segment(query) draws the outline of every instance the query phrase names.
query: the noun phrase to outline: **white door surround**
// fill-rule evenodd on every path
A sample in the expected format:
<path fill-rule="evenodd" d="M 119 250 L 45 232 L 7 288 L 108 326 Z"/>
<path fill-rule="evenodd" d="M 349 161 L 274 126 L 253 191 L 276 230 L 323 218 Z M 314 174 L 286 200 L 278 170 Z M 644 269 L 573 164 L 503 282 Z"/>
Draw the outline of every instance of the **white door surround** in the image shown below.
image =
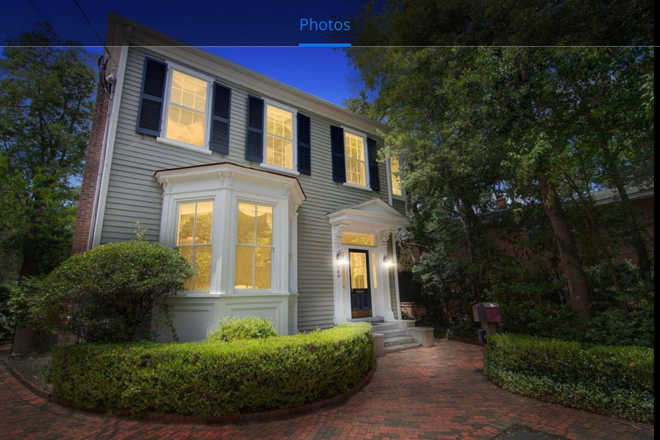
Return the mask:
<path fill-rule="evenodd" d="M 387 255 L 394 261 L 389 249 L 390 240 L 395 229 L 406 227 L 408 223 L 407 218 L 380 199 L 376 198 L 353 206 L 336 211 L 327 215 L 332 229 L 333 251 L 334 322 L 336 325 L 352 319 L 350 296 L 350 282 L 348 278 L 348 266 L 347 261 L 349 249 L 359 249 L 368 250 L 371 264 L 375 263 L 377 288 L 371 287 L 372 316 L 381 316 L 390 321 L 395 319 L 392 304 L 390 280 L 390 271 L 395 270 L 395 266 L 383 263 Z M 344 232 L 351 232 L 375 234 L 375 246 L 363 246 L 352 244 L 344 244 L 342 240 Z M 371 262 L 373 254 L 376 260 Z M 396 295 L 398 300 L 399 294 L 397 290 Z"/>

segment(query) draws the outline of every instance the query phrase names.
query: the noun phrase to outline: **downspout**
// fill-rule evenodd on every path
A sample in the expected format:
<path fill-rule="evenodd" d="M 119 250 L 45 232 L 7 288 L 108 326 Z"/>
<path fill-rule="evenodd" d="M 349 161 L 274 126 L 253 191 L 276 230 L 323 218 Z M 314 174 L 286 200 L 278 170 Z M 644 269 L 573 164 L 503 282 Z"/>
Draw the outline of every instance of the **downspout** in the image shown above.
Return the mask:
<path fill-rule="evenodd" d="M 88 245 L 90 249 L 99 245 L 101 238 L 101 232 L 107 196 L 108 183 L 116 135 L 119 109 L 123 89 L 128 53 L 129 43 L 132 32 L 132 26 L 126 26 L 120 54 L 118 62 L 118 69 L 114 94 L 111 105 L 109 107 L 108 121 L 106 125 L 104 144 L 102 149 L 103 153 L 102 161 L 103 165 L 99 174 L 97 184 L 97 193 L 95 196 L 95 208 L 91 219 L 92 225 L 90 233 L 90 241 Z"/>

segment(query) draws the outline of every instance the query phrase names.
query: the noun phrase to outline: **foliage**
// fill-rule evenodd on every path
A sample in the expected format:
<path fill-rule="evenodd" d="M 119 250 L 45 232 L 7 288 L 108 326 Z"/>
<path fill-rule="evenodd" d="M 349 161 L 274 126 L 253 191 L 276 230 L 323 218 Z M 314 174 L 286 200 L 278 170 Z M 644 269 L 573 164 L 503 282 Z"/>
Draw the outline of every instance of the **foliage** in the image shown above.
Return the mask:
<path fill-rule="evenodd" d="M 0 246 L 7 257 L 20 259 L 20 276 L 45 274 L 67 257 L 70 251 L 79 188 L 77 188 L 83 169 L 86 146 L 90 127 L 95 77 L 90 54 L 73 42 L 67 42 L 65 49 L 48 27 L 42 24 L 33 31 L 23 33 L 17 38 L 10 37 L 0 60 L 0 210 L 3 214 L 0 218 Z"/>
<path fill-rule="evenodd" d="M 11 294 L 13 286 L 7 285 L 0 285 L 0 340 L 14 333 L 14 315 L 11 310 L 10 303 Z"/>
<path fill-rule="evenodd" d="M 111 410 L 127 409 L 136 415 L 148 411 L 189 415 L 212 416 L 263 411 L 299 406 L 343 393 L 357 384 L 376 365 L 370 325 L 365 323 L 343 325 L 327 330 L 296 335 L 262 339 L 241 340 L 220 344 L 214 342 L 157 344 L 149 343 L 110 345 L 88 344 L 65 347 L 54 347 L 49 379 L 53 387 L 53 396 L 71 401 L 78 407 L 89 408 L 105 407 Z"/>
<path fill-rule="evenodd" d="M 358 38 L 353 46 L 551 46 L 591 46 L 654 45 L 653 4 L 647 0 L 635 0 L 623 2 L 592 0 L 578 0 L 559 2 L 552 2 L 545 0 L 531 0 L 522 3 L 514 0 L 475 0 L 468 2 L 457 0 L 447 0 L 440 2 L 433 0 L 390 0 L 381 2 L 367 2 L 361 14 L 350 21 Z"/>
<path fill-rule="evenodd" d="M 277 330 L 275 329 L 271 320 L 254 317 L 236 318 L 225 317 L 220 323 L 218 329 L 210 334 L 207 340 L 215 342 L 230 342 L 236 340 L 259 339 L 277 336 Z"/>
<path fill-rule="evenodd" d="M 654 422 L 654 349 L 634 347 L 610 347 L 499 333 L 488 338 L 485 373 L 497 384 L 510 391 L 616 417 L 643 422 Z"/>
<path fill-rule="evenodd" d="M 70 333 L 88 342 L 115 342 L 130 341 L 151 336 L 144 329 L 153 318 L 161 313 L 169 316 L 165 298 L 183 289 L 185 281 L 195 274 L 187 260 L 176 251 L 157 243 L 134 240 L 127 242 L 106 244 L 73 256 L 63 263 L 42 281 L 37 305 L 33 312 L 50 331 Z M 166 320 L 171 328 L 171 320 Z"/>

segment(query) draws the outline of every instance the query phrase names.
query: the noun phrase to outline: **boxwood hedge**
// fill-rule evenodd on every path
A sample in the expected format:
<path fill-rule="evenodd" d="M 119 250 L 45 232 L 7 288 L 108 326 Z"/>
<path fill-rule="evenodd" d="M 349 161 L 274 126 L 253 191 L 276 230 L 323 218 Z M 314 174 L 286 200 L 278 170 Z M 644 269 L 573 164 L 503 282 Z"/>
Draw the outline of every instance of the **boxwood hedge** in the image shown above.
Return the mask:
<path fill-rule="evenodd" d="M 500 334 L 489 336 L 484 371 L 491 380 L 509 391 L 611 416 L 642 422 L 654 422 L 654 350 L 649 348 L 604 346 L 517 335 Z"/>
<path fill-rule="evenodd" d="M 89 409 L 102 407 L 110 411 L 128 410 L 135 415 L 150 411 L 155 413 L 206 416 L 217 416 L 266 411 L 299 406 L 343 393 L 359 383 L 375 365 L 373 342 L 369 323 L 344 324 L 331 329 L 289 336 L 227 342 L 166 343 L 88 344 L 54 348 L 49 374 L 53 397 L 71 401 L 76 407 Z"/>

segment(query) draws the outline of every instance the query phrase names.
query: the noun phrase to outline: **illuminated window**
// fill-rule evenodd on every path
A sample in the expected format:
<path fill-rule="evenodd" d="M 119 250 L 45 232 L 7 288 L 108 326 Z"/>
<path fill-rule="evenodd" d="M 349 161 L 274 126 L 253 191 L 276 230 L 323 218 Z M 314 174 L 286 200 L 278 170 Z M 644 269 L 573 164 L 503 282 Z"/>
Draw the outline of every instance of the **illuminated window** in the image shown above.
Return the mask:
<path fill-rule="evenodd" d="M 375 245 L 375 237 L 373 234 L 369 234 L 349 232 L 344 232 L 342 236 L 342 242 L 345 244 L 349 244 L 367 246 L 371 247 Z"/>
<path fill-rule="evenodd" d="M 345 130 L 345 146 L 346 168 L 346 183 L 367 187 L 366 168 L 365 140 L 364 137 L 353 134 Z"/>
<path fill-rule="evenodd" d="M 401 196 L 402 194 L 401 181 L 399 172 L 400 170 L 400 165 L 398 157 L 394 156 L 390 158 L 390 171 L 392 190 L 392 194 L 397 196 Z"/>
<path fill-rule="evenodd" d="M 169 99 L 166 134 L 165 138 L 200 147 L 205 148 L 206 121 L 208 82 L 176 70 L 172 70 L 169 93 Z"/>
<path fill-rule="evenodd" d="M 371 256 L 372 269 L 371 267 L 372 280 L 373 288 L 376 289 L 378 288 L 376 265 L 377 260 L 376 257 L 376 253 L 372 251 Z"/>
<path fill-rule="evenodd" d="M 176 246 L 178 250 L 190 263 L 198 274 L 187 282 L 187 290 L 209 290 L 210 285 L 211 259 L 212 252 L 211 237 L 213 209 L 213 201 L 181 204 L 178 207 L 177 239 Z"/>
<path fill-rule="evenodd" d="M 293 151 L 294 113 L 268 104 L 266 106 L 266 163 L 272 165 L 283 168 L 293 169 Z"/>
<path fill-rule="evenodd" d="M 271 269 L 273 246 L 273 216 L 272 207 L 243 203 L 239 203 L 236 254 L 235 279 L 235 289 L 269 289 L 271 285 Z"/>

